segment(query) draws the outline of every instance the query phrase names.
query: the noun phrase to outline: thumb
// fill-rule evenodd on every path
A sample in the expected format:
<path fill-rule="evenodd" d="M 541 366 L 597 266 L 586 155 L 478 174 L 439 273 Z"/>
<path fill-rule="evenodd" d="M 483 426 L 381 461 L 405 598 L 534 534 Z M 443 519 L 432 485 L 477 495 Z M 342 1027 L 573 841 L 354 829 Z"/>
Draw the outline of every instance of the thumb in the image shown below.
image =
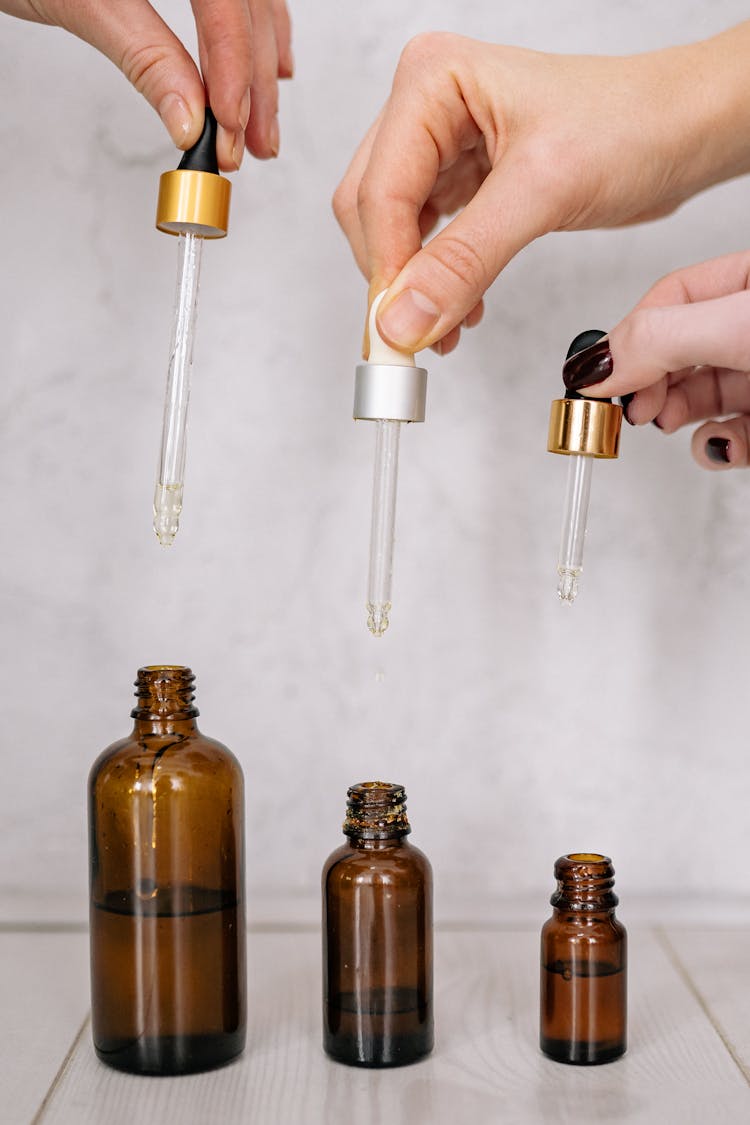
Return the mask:
<path fill-rule="evenodd" d="M 186 148 L 197 141 L 203 125 L 206 98 L 204 86 L 194 61 L 179 40 L 147 0 L 118 0 L 117 3 L 64 5 L 59 20 L 60 25 L 98 49 L 114 63 L 157 112 L 175 144 L 180 148 Z M 49 15 L 54 20 L 55 14 L 50 9 Z"/>
<path fill-rule="evenodd" d="M 528 185 L 521 165 L 502 162 L 487 178 L 463 211 L 411 258 L 392 282 L 378 312 L 378 329 L 390 344 L 403 351 L 416 352 L 441 339 L 468 316 L 504 267 L 523 246 L 554 225 L 545 210 L 539 210 L 539 194 Z"/>

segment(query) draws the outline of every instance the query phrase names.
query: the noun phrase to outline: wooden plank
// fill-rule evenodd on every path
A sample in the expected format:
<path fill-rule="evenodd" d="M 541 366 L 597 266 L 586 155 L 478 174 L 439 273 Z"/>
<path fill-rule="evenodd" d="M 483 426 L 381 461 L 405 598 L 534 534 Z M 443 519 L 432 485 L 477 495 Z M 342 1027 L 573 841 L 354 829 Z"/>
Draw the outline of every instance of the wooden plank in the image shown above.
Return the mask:
<path fill-rule="evenodd" d="M 132 1125 L 133 1121 L 153 1121 L 163 1125 L 204 1125 L 207 1121 L 288 1125 L 451 1125 L 467 1119 L 475 1125 L 611 1122 L 661 1125 L 750 1120 L 750 1089 L 685 981 L 649 930 L 631 934 L 631 1047 L 620 1062 L 597 1068 L 562 1067 L 544 1058 L 537 1049 L 538 933 L 438 933 L 436 969 L 437 1049 L 431 1058 L 416 1066 L 387 1071 L 351 1069 L 327 1060 L 320 1047 L 320 953 L 318 936 L 308 933 L 252 934 L 250 941 L 252 1033 L 243 1059 L 222 1070 L 184 1078 L 142 1079 L 108 1070 L 94 1058 L 88 1035 L 79 1043 L 42 1116 L 43 1125 Z"/>
<path fill-rule="evenodd" d="M 0 1118 L 5 1125 L 28 1125 L 41 1105 L 87 1013 L 89 1000 L 87 935 L 78 933 L 53 934 L 41 933 L 0 933 L 0 1017 L 3 1023 L 0 1038 Z"/>
<path fill-rule="evenodd" d="M 750 1023 L 747 1018 L 750 1007 L 750 976 L 748 972 L 748 955 L 750 951 L 750 935 L 746 929 L 686 931 L 669 929 L 664 936 L 668 952 L 672 953 L 678 965 L 689 978 L 707 1012 L 748 1081 L 750 1083 Z"/>

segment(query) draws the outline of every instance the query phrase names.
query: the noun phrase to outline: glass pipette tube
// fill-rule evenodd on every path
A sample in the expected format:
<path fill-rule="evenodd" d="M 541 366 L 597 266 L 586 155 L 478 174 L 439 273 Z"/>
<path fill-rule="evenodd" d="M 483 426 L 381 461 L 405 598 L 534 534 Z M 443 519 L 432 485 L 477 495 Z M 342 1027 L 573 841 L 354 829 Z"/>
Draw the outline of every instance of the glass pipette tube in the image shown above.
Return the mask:
<path fill-rule="evenodd" d="M 376 438 L 367 598 L 367 624 L 372 636 L 381 637 L 389 626 L 394 545 L 400 427 L 402 422 L 424 422 L 427 373 L 425 369 L 416 366 L 413 354 L 401 352 L 391 347 L 379 334 L 376 321 L 378 307 L 384 296 L 384 291 L 374 299 L 370 307 L 368 321 L 368 355 L 365 362 L 356 368 L 353 418 L 373 421 L 376 425 Z"/>
<path fill-rule="evenodd" d="M 391 590 L 394 546 L 400 428 L 400 421 L 378 419 L 376 423 L 376 442 L 374 470 L 367 608 L 368 616 L 367 622 L 370 632 L 375 636 L 382 636 L 388 627 L 391 607 Z"/>
<path fill-rule="evenodd" d="M 159 468 L 154 498 L 154 529 L 161 544 L 166 547 L 172 544 L 179 528 L 179 520 L 182 508 L 186 449 L 187 420 L 202 246 L 203 238 L 189 231 L 178 235 L 178 270 L 172 336 L 168 371 Z"/>
<path fill-rule="evenodd" d="M 572 604 L 577 594 L 578 581 L 583 567 L 583 555 L 589 505 L 593 463 L 594 457 L 570 453 L 563 516 L 560 547 L 557 569 L 559 577 L 558 594 L 563 603 Z"/>

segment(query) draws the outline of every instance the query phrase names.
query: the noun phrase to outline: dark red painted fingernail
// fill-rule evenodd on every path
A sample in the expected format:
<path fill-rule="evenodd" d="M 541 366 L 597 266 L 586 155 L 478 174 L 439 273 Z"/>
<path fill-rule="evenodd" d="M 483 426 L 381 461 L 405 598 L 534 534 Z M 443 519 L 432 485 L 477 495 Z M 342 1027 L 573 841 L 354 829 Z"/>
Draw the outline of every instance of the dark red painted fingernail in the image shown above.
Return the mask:
<path fill-rule="evenodd" d="M 635 392 L 633 392 L 620 396 L 620 403 L 622 407 L 625 419 L 632 427 L 634 424 L 629 417 L 628 410 L 635 396 Z"/>
<path fill-rule="evenodd" d="M 563 369 L 563 380 L 567 389 L 579 391 L 586 387 L 600 383 L 612 373 L 613 363 L 608 341 L 606 338 L 586 349 L 571 356 L 565 363 Z"/>
<path fill-rule="evenodd" d="M 718 437 L 713 437 L 707 440 L 705 451 L 709 460 L 716 463 L 729 463 L 729 440 Z"/>

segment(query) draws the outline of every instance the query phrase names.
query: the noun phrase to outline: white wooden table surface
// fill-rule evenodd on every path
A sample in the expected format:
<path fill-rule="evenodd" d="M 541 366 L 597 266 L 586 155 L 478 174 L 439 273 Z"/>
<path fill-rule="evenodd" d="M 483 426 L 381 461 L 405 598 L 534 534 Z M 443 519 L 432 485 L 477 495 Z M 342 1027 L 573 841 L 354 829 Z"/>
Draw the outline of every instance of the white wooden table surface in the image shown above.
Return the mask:
<path fill-rule="evenodd" d="M 327 1060 L 320 1046 L 320 939 L 315 928 L 266 927 L 249 935 L 250 1023 L 248 1048 L 241 1059 L 221 1070 L 180 1078 L 139 1078 L 112 1071 L 97 1061 L 91 1045 L 88 1018 L 88 943 L 82 928 L 0 923 L 0 1122 L 4 1125 L 215 1125 L 461 1125 L 634 1122 L 658 1125 L 746 1125 L 750 1120 L 750 927 L 702 930 L 676 926 L 630 925 L 628 1054 L 616 1063 L 592 1068 L 562 1066 L 546 1059 L 538 1052 L 538 929 L 439 928 L 436 934 L 436 1049 L 428 1061 L 388 1072 L 349 1068 Z"/>

